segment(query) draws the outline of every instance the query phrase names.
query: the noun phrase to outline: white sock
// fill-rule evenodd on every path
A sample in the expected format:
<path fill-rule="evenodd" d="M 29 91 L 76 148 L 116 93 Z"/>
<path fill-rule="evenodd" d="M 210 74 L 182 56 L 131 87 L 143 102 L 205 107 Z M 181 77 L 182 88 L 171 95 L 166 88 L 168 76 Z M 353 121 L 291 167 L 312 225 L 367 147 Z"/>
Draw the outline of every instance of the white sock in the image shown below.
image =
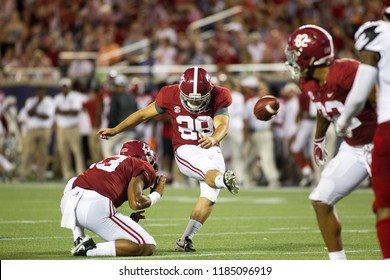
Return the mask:
<path fill-rule="evenodd" d="M 81 228 L 77 226 L 73 229 L 74 242 L 75 241 L 76 241 L 78 237 L 84 238 L 85 237 L 84 230 Z"/>
<path fill-rule="evenodd" d="M 342 251 L 332 252 L 330 252 L 328 253 L 330 261 L 331 260 L 347 260 L 346 255 L 344 250 L 340 250 Z"/>
<path fill-rule="evenodd" d="M 186 229 L 183 234 L 181 238 L 182 241 L 183 239 L 184 241 L 185 237 L 190 237 L 188 238 L 192 239 L 194 235 L 198 232 L 202 225 L 201 223 L 195 220 L 191 219 L 190 219 L 187 225 Z"/>
<path fill-rule="evenodd" d="M 115 241 L 108 241 L 110 242 L 105 242 L 96 244 L 96 248 L 91 250 L 87 251 L 87 255 L 88 257 L 99 256 L 116 256 L 116 254 Z"/>
<path fill-rule="evenodd" d="M 223 175 L 220 175 L 216 176 L 215 181 L 215 185 L 216 183 L 217 188 L 227 188 L 225 184 L 223 179 Z"/>

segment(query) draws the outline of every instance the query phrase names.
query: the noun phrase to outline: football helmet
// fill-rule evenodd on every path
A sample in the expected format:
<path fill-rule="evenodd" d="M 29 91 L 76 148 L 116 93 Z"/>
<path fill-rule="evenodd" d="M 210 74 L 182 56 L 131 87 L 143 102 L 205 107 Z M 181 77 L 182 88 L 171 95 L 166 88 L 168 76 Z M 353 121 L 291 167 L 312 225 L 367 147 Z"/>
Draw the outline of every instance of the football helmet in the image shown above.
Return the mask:
<path fill-rule="evenodd" d="M 207 110 L 211 97 L 212 85 L 210 81 L 210 76 L 207 71 L 202 68 L 198 67 L 194 67 L 186 70 L 181 77 L 179 86 L 180 90 L 180 99 L 183 106 L 187 111 L 194 114 L 203 112 Z"/>
<path fill-rule="evenodd" d="M 137 140 L 133 140 L 123 144 L 120 151 L 120 155 L 124 155 L 126 156 L 139 158 L 151 164 L 156 172 L 158 171 L 158 158 L 156 152 L 146 143 L 142 141 Z"/>
<path fill-rule="evenodd" d="M 286 64 L 290 73 L 293 78 L 298 78 L 302 76 L 306 76 L 308 71 L 313 67 L 330 65 L 334 59 L 334 49 L 332 37 L 327 31 L 320 27 L 315 25 L 304 25 L 297 29 L 289 36 L 286 48 L 285 47 Z"/>

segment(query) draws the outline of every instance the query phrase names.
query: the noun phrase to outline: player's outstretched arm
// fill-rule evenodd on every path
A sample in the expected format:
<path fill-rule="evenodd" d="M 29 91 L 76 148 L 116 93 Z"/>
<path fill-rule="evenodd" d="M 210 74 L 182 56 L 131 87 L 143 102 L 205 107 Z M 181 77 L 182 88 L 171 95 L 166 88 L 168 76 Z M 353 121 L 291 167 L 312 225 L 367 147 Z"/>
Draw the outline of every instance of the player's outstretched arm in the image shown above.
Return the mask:
<path fill-rule="evenodd" d="M 97 132 L 97 136 L 98 136 L 103 139 L 108 139 L 123 131 L 127 129 L 130 129 L 147 120 L 159 114 L 155 106 L 155 102 L 152 103 L 146 107 L 139 110 L 130 115 L 124 120 L 116 126 L 113 128 L 105 128 L 101 129 Z"/>

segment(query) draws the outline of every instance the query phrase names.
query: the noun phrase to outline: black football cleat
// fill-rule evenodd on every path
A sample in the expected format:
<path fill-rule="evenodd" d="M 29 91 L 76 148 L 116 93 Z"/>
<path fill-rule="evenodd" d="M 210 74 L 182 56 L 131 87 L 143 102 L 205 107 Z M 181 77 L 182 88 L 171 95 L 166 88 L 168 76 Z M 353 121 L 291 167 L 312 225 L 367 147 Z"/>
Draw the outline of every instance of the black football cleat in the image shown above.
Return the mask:
<path fill-rule="evenodd" d="M 192 240 L 189 238 L 187 237 L 183 240 L 180 239 L 176 242 L 175 247 L 175 251 L 182 252 L 194 252 L 197 250 L 193 247 Z"/>
<path fill-rule="evenodd" d="M 91 237 L 87 235 L 81 241 L 81 242 L 71 250 L 71 254 L 74 256 L 86 256 L 87 252 L 88 251 L 97 247 L 95 243 Z M 77 239 L 75 243 L 78 241 Z"/>
<path fill-rule="evenodd" d="M 72 250 L 78 246 L 80 244 L 83 239 L 84 238 L 80 236 L 74 241 L 74 245 Z"/>

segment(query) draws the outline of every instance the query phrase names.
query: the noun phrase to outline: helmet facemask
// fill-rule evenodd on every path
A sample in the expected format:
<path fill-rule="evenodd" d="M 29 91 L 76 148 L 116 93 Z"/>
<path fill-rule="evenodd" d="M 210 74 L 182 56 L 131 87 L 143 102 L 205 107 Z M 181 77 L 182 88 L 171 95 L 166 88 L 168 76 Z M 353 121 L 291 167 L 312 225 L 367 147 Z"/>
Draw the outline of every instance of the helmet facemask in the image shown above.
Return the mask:
<path fill-rule="evenodd" d="M 285 49 L 286 60 L 288 60 L 285 63 L 290 74 L 293 79 L 297 79 L 301 77 L 305 73 L 302 73 L 301 69 L 297 62 L 298 58 L 301 54 L 301 52 L 296 50 L 289 50 L 287 46 Z"/>
<path fill-rule="evenodd" d="M 152 149 L 149 153 L 145 153 L 145 156 L 147 160 L 152 166 L 156 172 L 157 172 L 159 168 L 158 166 L 157 157 L 154 151 Z"/>
<path fill-rule="evenodd" d="M 188 94 L 188 95 L 183 92 L 180 92 L 180 97 L 182 104 L 185 109 L 191 113 L 201 113 L 207 110 L 210 100 L 211 93 L 210 92 L 206 93 L 208 94 L 202 95 L 199 93 L 192 93 Z"/>
<path fill-rule="evenodd" d="M 180 89 L 180 99 L 183 106 L 187 111 L 193 114 L 201 113 L 207 111 L 211 97 L 211 91 L 212 89 L 210 81 L 210 77 L 208 73 L 202 68 L 195 67 L 188 69 L 183 73 L 179 87 Z"/>

